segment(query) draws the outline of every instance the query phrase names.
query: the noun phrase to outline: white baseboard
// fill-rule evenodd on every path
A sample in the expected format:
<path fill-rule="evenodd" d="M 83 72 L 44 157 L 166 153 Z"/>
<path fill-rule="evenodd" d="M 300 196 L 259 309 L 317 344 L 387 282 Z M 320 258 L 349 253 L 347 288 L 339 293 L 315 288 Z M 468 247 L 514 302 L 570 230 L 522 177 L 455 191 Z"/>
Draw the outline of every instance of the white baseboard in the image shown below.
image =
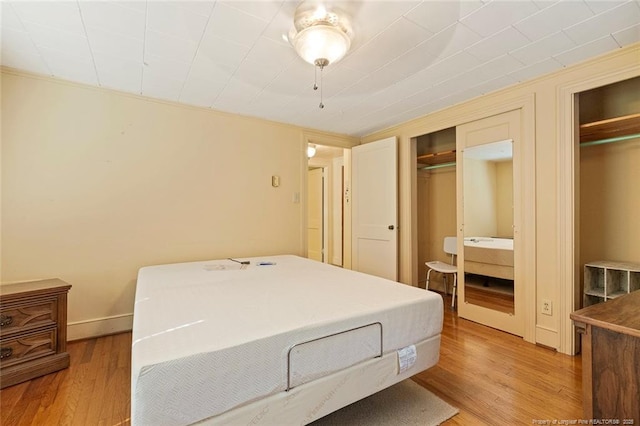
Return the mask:
<path fill-rule="evenodd" d="M 67 340 L 70 341 L 96 337 L 105 335 L 118 333 L 132 330 L 133 314 L 125 314 L 115 316 L 68 323 L 67 330 Z"/>
<path fill-rule="evenodd" d="M 535 343 L 536 343 L 552 348 L 559 349 L 559 336 L 558 331 L 541 325 L 536 325 Z"/>

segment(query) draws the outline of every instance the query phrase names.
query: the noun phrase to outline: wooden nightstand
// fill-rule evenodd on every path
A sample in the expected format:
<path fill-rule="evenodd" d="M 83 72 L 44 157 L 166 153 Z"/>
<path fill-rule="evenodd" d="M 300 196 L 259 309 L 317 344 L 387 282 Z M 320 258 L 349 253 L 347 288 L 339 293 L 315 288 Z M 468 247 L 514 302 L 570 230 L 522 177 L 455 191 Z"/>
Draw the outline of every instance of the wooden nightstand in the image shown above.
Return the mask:
<path fill-rule="evenodd" d="M 44 280 L 4 285 L 0 286 L 0 389 L 66 368 L 70 363 L 69 355 L 66 350 L 67 308 L 67 293 L 72 286 L 59 279 Z"/>
<path fill-rule="evenodd" d="M 640 401 L 638 397 L 640 390 L 640 290 L 605 302 L 592 305 L 572 313 L 570 315 L 582 337 L 583 399 L 584 419 L 617 419 L 620 425 L 629 424 L 640 425 Z"/>

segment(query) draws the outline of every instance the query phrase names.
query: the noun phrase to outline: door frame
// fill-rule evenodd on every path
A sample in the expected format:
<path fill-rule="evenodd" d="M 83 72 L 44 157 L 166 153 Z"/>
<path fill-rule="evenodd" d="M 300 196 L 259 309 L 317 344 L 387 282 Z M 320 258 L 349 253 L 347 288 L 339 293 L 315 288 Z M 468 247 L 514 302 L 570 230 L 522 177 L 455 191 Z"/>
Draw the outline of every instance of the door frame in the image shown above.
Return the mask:
<path fill-rule="evenodd" d="M 568 315 L 580 306 L 580 282 L 581 266 L 579 262 L 579 245 L 580 241 L 579 226 L 579 176 L 580 172 L 579 147 L 579 132 L 578 109 L 576 100 L 579 93 L 640 76 L 640 66 L 635 65 L 628 68 L 572 82 L 559 87 L 557 100 L 558 120 L 557 141 L 566 141 L 571 143 L 557 143 L 558 154 L 557 173 L 559 180 L 557 197 L 558 201 L 558 277 L 561 284 L 559 298 L 559 327 L 560 339 L 559 352 L 571 355 L 576 355 L 580 348 L 580 341 L 573 323 Z"/>
<path fill-rule="evenodd" d="M 321 234 L 320 243 L 321 241 L 320 255 L 322 263 L 327 263 L 328 255 L 328 228 L 329 230 L 328 222 L 327 203 L 328 195 L 327 190 L 328 186 L 327 171 L 328 167 L 322 166 L 309 166 L 307 173 L 307 193 L 305 198 L 306 202 L 307 213 L 309 214 L 309 203 L 311 198 L 309 192 L 309 174 L 313 171 L 319 170 L 321 174 L 320 176 L 321 182 L 321 192 L 320 196 L 321 208 L 320 230 Z M 309 240 L 308 238 L 309 228 L 307 227 L 307 248 L 306 246 L 307 258 L 309 255 Z M 307 214 L 307 226 L 309 225 L 309 218 Z"/>
<path fill-rule="evenodd" d="M 523 255 L 528 259 L 523 272 L 528 282 L 525 289 L 524 326 L 523 340 L 534 343 L 536 336 L 536 291 L 537 279 L 536 246 L 536 221 L 535 198 L 536 189 L 535 120 L 535 94 L 530 93 L 490 104 L 485 101 L 479 109 L 474 102 L 468 103 L 462 112 L 459 108 L 448 109 L 431 115 L 428 120 L 418 120 L 413 126 L 403 129 L 403 133 L 399 134 L 399 221 L 400 225 L 399 264 L 400 281 L 417 286 L 419 280 L 418 273 L 418 262 L 424 260 L 418 259 L 417 214 L 417 171 L 415 165 L 417 160 L 416 141 L 419 136 L 514 110 L 521 110 L 521 120 L 523 155 L 529 159 L 523 166 L 522 172 L 527 183 L 527 187 L 523 202 L 526 213 L 521 226 L 523 230 Z M 397 129 L 392 129 L 392 133 L 398 135 Z"/>
<path fill-rule="evenodd" d="M 351 214 L 350 191 L 351 172 L 350 163 L 350 152 L 351 148 L 360 144 L 360 140 L 354 137 L 331 134 L 312 130 L 303 130 L 298 148 L 301 161 L 300 164 L 300 173 L 301 179 L 299 184 L 300 192 L 294 191 L 293 197 L 294 201 L 300 203 L 300 255 L 304 257 L 308 256 L 307 247 L 307 175 L 309 167 L 309 159 L 307 156 L 307 148 L 308 144 L 312 144 L 328 146 L 344 149 L 344 191 L 342 195 L 344 209 L 343 212 L 343 268 L 351 269 L 351 249 L 350 245 L 351 237 Z"/>

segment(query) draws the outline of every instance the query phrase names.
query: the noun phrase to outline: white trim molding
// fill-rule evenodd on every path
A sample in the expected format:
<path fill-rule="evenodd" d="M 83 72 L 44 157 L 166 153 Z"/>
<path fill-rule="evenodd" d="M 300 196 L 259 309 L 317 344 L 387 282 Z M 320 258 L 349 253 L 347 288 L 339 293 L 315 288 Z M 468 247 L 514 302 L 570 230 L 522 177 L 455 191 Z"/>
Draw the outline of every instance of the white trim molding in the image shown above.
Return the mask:
<path fill-rule="evenodd" d="M 68 324 L 67 331 L 67 340 L 70 341 L 78 340 L 131 331 L 133 323 L 133 314 L 124 314 L 114 316 L 73 322 Z"/>
<path fill-rule="evenodd" d="M 568 84 L 558 87 L 557 97 L 558 113 L 557 153 L 558 157 L 557 168 L 559 183 L 557 187 L 558 207 L 558 273 L 560 293 L 559 298 L 559 329 L 560 339 L 559 352 L 571 355 L 577 354 L 580 348 L 575 328 L 568 315 L 580 306 L 580 293 L 579 276 L 581 269 L 579 263 L 579 250 L 580 236 L 578 231 L 579 221 L 579 185 L 579 133 L 577 117 L 576 95 L 582 92 L 640 76 L 640 65 L 636 63 L 630 66 L 613 71 L 611 67 L 603 67 L 602 71 L 596 76 L 591 75 L 581 80 L 573 80 Z"/>

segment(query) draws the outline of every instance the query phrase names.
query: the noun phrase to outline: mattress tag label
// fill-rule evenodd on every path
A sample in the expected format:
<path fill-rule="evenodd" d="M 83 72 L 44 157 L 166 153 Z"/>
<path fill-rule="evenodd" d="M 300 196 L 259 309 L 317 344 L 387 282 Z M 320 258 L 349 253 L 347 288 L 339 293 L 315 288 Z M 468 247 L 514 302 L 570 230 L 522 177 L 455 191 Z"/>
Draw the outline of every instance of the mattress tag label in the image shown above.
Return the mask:
<path fill-rule="evenodd" d="M 398 374 L 400 374 L 412 367 L 415 363 L 417 357 L 416 353 L 416 349 L 415 345 L 411 345 L 404 348 L 398 350 L 398 357 L 399 369 Z"/>

